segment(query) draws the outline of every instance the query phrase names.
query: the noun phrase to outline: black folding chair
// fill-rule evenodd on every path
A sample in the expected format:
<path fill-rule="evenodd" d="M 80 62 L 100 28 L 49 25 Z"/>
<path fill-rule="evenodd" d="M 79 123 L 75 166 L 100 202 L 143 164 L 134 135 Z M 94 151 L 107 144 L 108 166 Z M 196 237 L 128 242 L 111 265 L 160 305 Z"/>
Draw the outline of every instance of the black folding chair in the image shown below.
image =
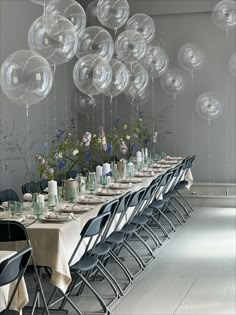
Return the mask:
<path fill-rule="evenodd" d="M 110 314 L 109 310 L 106 304 L 102 298 L 94 288 L 89 282 L 89 276 L 94 270 L 98 269 L 104 277 L 108 280 L 114 291 L 116 290 L 111 281 L 109 281 L 103 267 L 100 263 L 96 254 L 94 254 L 94 250 L 99 242 L 101 238 L 103 231 L 106 226 L 110 213 L 105 213 L 87 221 L 82 230 L 80 234 L 80 238 L 76 247 L 68 263 L 70 267 L 70 269 L 72 280 L 65 294 L 60 288 L 55 288 L 50 297 L 48 301 L 50 307 L 62 300 L 59 310 L 63 310 L 67 301 L 79 315 L 83 315 L 79 309 L 73 302 L 70 298 L 73 290 L 79 285 L 86 285 L 95 296 L 99 302 L 105 314 Z M 85 250 L 83 256 L 76 262 L 74 262 L 79 249 L 86 244 Z M 58 291 L 62 294 L 62 298 L 56 299 L 56 301 L 52 301 Z"/>
<path fill-rule="evenodd" d="M 6 307 L 0 314 L 3 315 L 20 315 L 20 312 L 12 310 L 11 309 L 11 305 L 17 292 L 17 290 L 26 270 L 31 254 L 31 250 L 32 250 L 31 246 L 27 246 L 9 258 L 5 260 L 0 263 L 0 287 L 7 285 L 15 281 L 16 281 L 15 286 L 10 296 L 8 303 Z"/>
<path fill-rule="evenodd" d="M 5 221 L 0 221 L 0 243 L 3 242 L 12 242 L 16 243 L 16 242 L 25 241 L 28 247 L 29 245 L 30 247 L 30 242 L 26 228 L 20 223 L 15 221 L 7 220 L 3 220 Z M 37 286 L 37 288 L 34 300 L 32 307 L 31 314 L 33 315 L 35 311 L 36 305 L 39 300 L 39 296 L 41 296 L 45 310 L 46 314 L 48 315 L 50 314 L 48 309 L 47 304 L 42 286 L 38 270 L 34 260 L 33 256 L 33 254 L 31 258 L 32 262 L 32 267 L 30 271 L 29 269 L 29 273 L 26 269 L 25 277 L 33 275 L 36 280 Z M 8 246 L 12 248 L 13 244 L 12 243 Z M 15 244 L 16 248 L 19 245 Z"/>
<path fill-rule="evenodd" d="M 19 197 L 15 191 L 11 189 L 7 189 L 0 192 L 0 204 L 4 202 L 11 201 L 19 201 Z"/>

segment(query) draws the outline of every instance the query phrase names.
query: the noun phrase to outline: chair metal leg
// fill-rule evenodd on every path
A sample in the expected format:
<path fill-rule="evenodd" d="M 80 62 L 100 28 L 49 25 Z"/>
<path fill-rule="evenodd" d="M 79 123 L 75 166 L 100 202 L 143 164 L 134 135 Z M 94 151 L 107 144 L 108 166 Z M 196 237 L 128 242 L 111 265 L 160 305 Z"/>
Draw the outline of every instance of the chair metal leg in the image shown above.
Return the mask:
<path fill-rule="evenodd" d="M 158 247 L 162 245 L 162 243 L 160 239 L 159 238 L 150 227 L 146 224 L 145 224 L 143 225 L 142 226 L 142 227 L 148 234 L 152 239 L 156 245 Z"/>
<path fill-rule="evenodd" d="M 179 198 L 173 197 L 174 199 L 180 206 L 183 210 L 185 212 L 186 216 L 190 217 L 190 215 L 187 209 L 180 200 L 177 199 Z"/>
<path fill-rule="evenodd" d="M 109 314 L 110 312 L 107 307 L 105 303 L 102 298 L 97 292 L 90 284 L 84 276 L 80 273 L 76 274 L 84 281 L 87 286 L 93 293 L 97 298 L 99 302 L 102 307 L 102 308 L 105 313 L 105 314 Z"/>
<path fill-rule="evenodd" d="M 109 271 L 103 264 L 102 261 L 99 261 L 99 265 L 102 266 L 102 267 L 105 272 L 115 285 L 119 293 L 119 296 L 123 296 L 124 294 L 124 293 L 119 284 L 113 276 Z"/>
<path fill-rule="evenodd" d="M 180 216 L 183 222 L 185 223 L 186 221 L 183 215 L 180 211 L 174 204 L 170 199 L 169 202 L 175 210 Z"/>
<path fill-rule="evenodd" d="M 186 202 L 189 207 L 191 211 L 195 211 L 194 210 L 191 205 L 185 197 L 176 189 L 175 188 L 176 193 Z"/>
<path fill-rule="evenodd" d="M 151 216 L 152 220 L 159 226 L 162 231 L 164 235 L 165 236 L 170 239 L 170 235 L 169 234 L 160 222 L 152 215 Z"/>
<path fill-rule="evenodd" d="M 46 314 L 49 315 L 50 315 L 50 314 L 47 303 L 44 293 L 40 277 L 38 271 L 37 267 L 34 261 L 33 257 L 32 256 L 32 261 L 34 268 L 34 270 L 38 286 L 39 292 L 41 296 L 45 310 Z"/>
<path fill-rule="evenodd" d="M 176 230 L 174 226 L 170 220 L 164 213 L 161 209 L 157 208 L 156 209 L 161 215 L 169 224 L 171 227 L 174 233 Z"/>
<path fill-rule="evenodd" d="M 107 280 L 115 294 L 115 300 L 120 297 L 120 294 L 118 293 L 116 285 L 114 283 L 114 279 L 109 272 L 108 271 L 109 275 L 108 277 L 107 270 L 102 264 L 99 260 L 97 266 L 98 269 L 104 277 Z M 109 277 L 111 276 L 111 278 Z M 112 278 L 112 280 L 110 279 Z"/>
<path fill-rule="evenodd" d="M 170 211 L 179 223 L 181 226 L 182 224 L 182 222 L 181 221 L 174 211 L 166 204 L 167 205 L 165 205 L 168 210 Z"/>
<path fill-rule="evenodd" d="M 134 279 L 130 271 L 129 270 L 123 263 L 115 253 L 111 250 L 109 251 L 110 255 L 116 262 L 120 267 L 122 269 L 126 276 L 129 281 L 129 282 L 131 285 Z"/>
<path fill-rule="evenodd" d="M 125 239 L 123 245 L 126 249 L 137 262 L 140 267 L 141 271 L 145 268 L 145 265 L 142 259 L 130 245 Z M 134 278 L 136 276 L 135 274 Z"/>
<path fill-rule="evenodd" d="M 153 259 L 155 258 L 155 257 L 151 248 L 150 247 L 142 238 L 138 233 L 134 232 L 134 234 L 146 248 L 150 254 Z M 146 266 L 146 263 L 145 264 Z"/>

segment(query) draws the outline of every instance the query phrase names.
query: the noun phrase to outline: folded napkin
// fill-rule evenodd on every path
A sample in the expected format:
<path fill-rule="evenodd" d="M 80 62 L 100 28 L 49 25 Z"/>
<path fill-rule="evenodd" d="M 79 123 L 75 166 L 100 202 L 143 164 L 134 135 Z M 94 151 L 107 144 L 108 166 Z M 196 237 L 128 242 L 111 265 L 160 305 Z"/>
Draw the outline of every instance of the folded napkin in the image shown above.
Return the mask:
<path fill-rule="evenodd" d="M 56 213 L 48 213 L 43 216 L 47 219 L 64 219 L 66 220 L 72 218 L 73 214 L 73 213 L 66 214 Z"/>
<path fill-rule="evenodd" d="M 23 195 L 23 199 L 26 201 L 32 201 L 32 194 L 30 193 L 26 193 Z"/>

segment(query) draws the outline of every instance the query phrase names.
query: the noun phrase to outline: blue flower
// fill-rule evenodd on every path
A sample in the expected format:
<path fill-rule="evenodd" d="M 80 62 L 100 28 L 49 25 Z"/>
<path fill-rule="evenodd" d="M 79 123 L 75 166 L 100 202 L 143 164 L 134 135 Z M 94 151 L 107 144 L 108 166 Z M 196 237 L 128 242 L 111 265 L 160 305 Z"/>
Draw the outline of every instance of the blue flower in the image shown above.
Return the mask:
<path fill-rule="evenodd" d="M 120 117 L 116 117 L 115 120 L 115 125 L 117 126 L 118 125 L 120 121 Z"/>
<path fill-rule="evenodd" d="M 112 146 L 113 145 L 109 144 L 107 146 L 106 152 L 109 154 L 113 153 L 112 152 Z"/>
<path fill-rule="evenodd" d="M 56 137 L 57 141 L 60 141 L 64 136 L 65 131 L 60 129 L 57 129 L 56 132 Z"/>
<path fill-rule="evenodd" d="M 131 150 L 132 152 L 136 152 L 138 149 L 138 145 L 136 144 L 131 144 Z"/>
<path fill-rule="evenodd" d="M 85 160 L 87 161 L 91 161 L 92 157 L 91 153 L 89 152 L 91 151 L 86 151 L 85 154 Z"/>
<path fill-rule="evenodd" d="M 150 139 L 145 139 L 144 144 L 146 145 L 150 144 L 151 140 L 150 142 Z"/>
<path fill-rule="evenodd" d="M 139 118 L 143 118 L 143 112 L 141 110 L 139 113 Z"/>
<path fill-rule="evenodd" d="M 64 162 L 63 160 L 59 162 L 57 166 L 58 166 L 59 170 L 60 170 L 64 169 L 66 164 L 65 161 Z"/>

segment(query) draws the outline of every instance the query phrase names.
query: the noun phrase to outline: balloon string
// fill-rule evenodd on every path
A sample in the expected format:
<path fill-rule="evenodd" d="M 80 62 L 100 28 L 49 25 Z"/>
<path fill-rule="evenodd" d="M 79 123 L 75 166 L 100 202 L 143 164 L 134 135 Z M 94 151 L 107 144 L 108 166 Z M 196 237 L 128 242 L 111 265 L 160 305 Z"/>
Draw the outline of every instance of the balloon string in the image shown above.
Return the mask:
<path fill-rule="evenodd" d="M 105 128 L 105 97 L 103 94 L 102 99 L 102 123 L 104 130 Z"/>
<path fill-rule="evenodd" d="M 155 113 L 154 98 L 154 81 L 152 78 L 152 109 L 153 125 L 153 130 L 152 137 L 154 137 L 155 129 Z M 152 140 L 153 154 L 154 152 L 155 146 L 153 141 Z"/>
<path fill-rule="evenodd" d="M 208 134 L 208 165 L 209 163 L 208 178 L 209 180 L 208 187 L 209 185 L 208 189 L 208 193 L 210 196 L 212 192 L 211 185 L 212 178 L 211 177 L 211 121 L 209 117 L 208 122 L 209 131 Z"/>
<path fill-rule="evenodd" d="M 47 98 L 46 103 L 46 142 L 47 140 L 46 152 L 48 155 L 49 143 L 49 103 Z"/>
<path fill-rule="evenodd" d="M 65 106 L 66 122 L 66 126 L 67 130 L 69 126 L 69 121 L 68 106 L 68 93 L 67 78 L 67 66 L 65 63 Z"/>
<path fill-rule="evenodd" d="M 54 129 L 56 133 L 57 130 L 57 113 L 56 98 L 56 91 L 57 93 L 56 88 L 56 79 L 54 79 L 54 96 L 53 100 L 54 108 Z"/>
<path fill-rule="evenodd" d="M 173 108 L 174 106 L 174 153 L 176 157 L 177 151 L 177 126 L 176 111 L 176 95 L 174 98 Z"/>
<path fill-rule="evenodd" d="M 26 138 L 27 153 L 28 167 L 28 175 L 27 173 L 29 180 L 30 183 L 32 179 L 31 176 L 31 164 L 30 147 L 30 132 L 29 115 L 29 108 L 27 105 L 26 110 L 26 122 L 27 128 L 26 133 L 27 131 Z"/>

